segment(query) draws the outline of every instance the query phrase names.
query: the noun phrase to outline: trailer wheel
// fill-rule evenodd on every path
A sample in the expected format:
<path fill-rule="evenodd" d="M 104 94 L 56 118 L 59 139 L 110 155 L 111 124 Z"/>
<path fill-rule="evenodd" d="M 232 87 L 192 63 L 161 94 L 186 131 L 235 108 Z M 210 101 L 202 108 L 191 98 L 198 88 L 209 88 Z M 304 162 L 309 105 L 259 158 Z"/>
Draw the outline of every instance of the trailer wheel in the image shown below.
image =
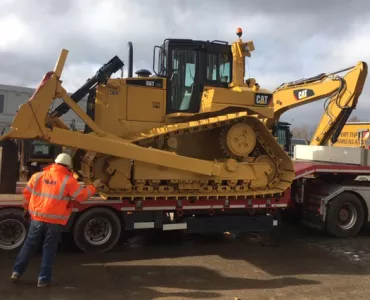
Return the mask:
<path fill-rule="evenodd" d="M 334 198 L 330 203 L 327 216 L 326 227 L 327 232 L 332 235 L 336 237 L 343 238 L 355 237 L 361 230 L 364 224 L 364 217 L 365 219 L 364 209 L 363 205 L 361 201 L 356 195 L 349 193 L 342 193 Z"/>
<path fill-rule="evenodd" d="M 79 249 L 85 252 L 98 252 L 102 253 L 111 250 L 117 243 L 121 234 L 121 222 L 114 212 L 107 208 L 98 208 L 100 207 L 90 209 L 80 215 L 77 220 L 74 226 L 73 233 L 74 241 Z"/>
<path fill-rule="evenodd" d="M 22 209 L 11 208 L 9 209 L 4 209 L 0 211 L 0 249 L 7 251 L 15 251 L 19 249 L 23 244 L 27 236 L 28 224 L 24 218 Z"/>

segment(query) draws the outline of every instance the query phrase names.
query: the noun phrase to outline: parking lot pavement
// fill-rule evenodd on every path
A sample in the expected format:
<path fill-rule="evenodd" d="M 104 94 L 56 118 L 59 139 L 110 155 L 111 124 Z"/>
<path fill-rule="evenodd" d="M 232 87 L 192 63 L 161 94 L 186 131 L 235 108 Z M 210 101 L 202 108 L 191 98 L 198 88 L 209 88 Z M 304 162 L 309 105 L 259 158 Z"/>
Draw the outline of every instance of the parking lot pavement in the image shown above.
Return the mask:
<path fill-rule="evenodd" d="M 264 238 L 253 235 L 246 235 L 235 238 L 231 235 L 211 236 L 189 236 L 171 233 L 156 235 L 140 235 L 124 241 L 112 252 L 103 254 L 83 254 L 68 242 L 64 243 L 58 252 L 53 273 L 60 284 L 52 288 L 36 289 L 36 281 L 41 255 L 35 257 L 20 284 L 11 284 L 8 279 L 16 254 L 0 253 L 0 291 L 1 299 L 11 300 L 38 299 L 68 300 L 81 299 L 102 299 L 106 300 L 131 299 L 143 300 L 156 299 L 285 299 L 293 300 L 326 299 L 367 299 L 370 291 L 370 237 L 364 236 L 349 240 L 332 239 L 315 232 L 300 229 L 288 228 L 279 240 L 277 245 Z"/>

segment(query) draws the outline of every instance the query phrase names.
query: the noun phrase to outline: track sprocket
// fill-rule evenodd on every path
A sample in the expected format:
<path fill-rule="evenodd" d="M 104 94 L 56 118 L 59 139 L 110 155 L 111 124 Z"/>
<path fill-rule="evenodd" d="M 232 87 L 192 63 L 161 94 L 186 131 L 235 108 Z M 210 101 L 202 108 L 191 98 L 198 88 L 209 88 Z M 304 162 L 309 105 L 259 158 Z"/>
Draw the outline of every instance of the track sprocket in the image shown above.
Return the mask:
<path fill-rule="evenodd" d="M 234 158 L 241 159 L 247 157 L 254 149 L 256 145 L 257 136 L 255 131 L 252 126 L 245 122 L 239 122 L 221 130 L 221 146 L 223 150 L 226 155 Z"/>

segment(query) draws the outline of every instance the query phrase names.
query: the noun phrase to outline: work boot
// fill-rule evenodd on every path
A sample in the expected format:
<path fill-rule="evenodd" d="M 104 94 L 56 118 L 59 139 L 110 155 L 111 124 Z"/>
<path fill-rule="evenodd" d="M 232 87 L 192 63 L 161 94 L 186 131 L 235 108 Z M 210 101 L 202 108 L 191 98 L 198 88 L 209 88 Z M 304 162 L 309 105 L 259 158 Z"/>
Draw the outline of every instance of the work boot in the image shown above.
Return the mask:
<path fill-rule="evenodd" d="M 14 272 L 13 272 L 10 278 L 12 282 L 19 282 L 20 280 L 20 275 L 18 273 Z"/>
<path fill-rule="evenodd" d="M 43 288 L 44 287 L 49 287 L 57 284 L 57 282 L 52 280 L 53 281 L 38 281 L 37 287 Z"/>

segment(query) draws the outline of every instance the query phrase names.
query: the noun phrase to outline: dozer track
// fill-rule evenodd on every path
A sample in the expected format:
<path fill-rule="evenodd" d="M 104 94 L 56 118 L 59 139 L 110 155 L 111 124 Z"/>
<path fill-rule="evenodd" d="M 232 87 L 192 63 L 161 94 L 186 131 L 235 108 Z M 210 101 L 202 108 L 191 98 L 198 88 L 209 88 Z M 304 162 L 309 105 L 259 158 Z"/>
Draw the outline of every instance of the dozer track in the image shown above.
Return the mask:
<path fill-rule="evenodd" d="M 244 166 L 248 166 L 245 172 L 239 172 L 237 177 L 230 175 L 228 178 L 213 176 L 200 176 L 194 173 L 180 174 L 177 179 L 175 174 L 164 171 L 148 172 L 144 169 L 151 164 L 134 169 L 134 174 L 128 185 L 123 189 L 110 189 L 104 192 L 111 197 L 137 198 L 176 198 L 183 197 L 187 199 L 218 197 L 248 197 L 281 195 L 290 185 L 294 177 L 293 163 L 271 133 L 264 125 L 257 115 L 250 115 L 246 112 L 237 112 L 193 121 L 167 125 L 152 129 L 135 137 L 132 143 L 145 148 L 154 148 L 177 153 L 177 154 L 207 160 L 215 160 L 224 162 L 227 169 L 232 174 Z M 86 179 L 86 174 L 91 174 L 89 180 L 95 179 L 90 171 L 94 169 L 94 162 L 98 158 L 109 159 L 111 157 L 90 152 L 85 152 L 83 163 L 83 172 Z M 145 174 L 154 174 L 156 178 L 145 178 Z M 113 173 L 120 170 L 116 169 L 108 172 Z M 142 164 L 140 161 L 133 164 Z M 143 174 L 138 174 L 141 170 Z"/>

